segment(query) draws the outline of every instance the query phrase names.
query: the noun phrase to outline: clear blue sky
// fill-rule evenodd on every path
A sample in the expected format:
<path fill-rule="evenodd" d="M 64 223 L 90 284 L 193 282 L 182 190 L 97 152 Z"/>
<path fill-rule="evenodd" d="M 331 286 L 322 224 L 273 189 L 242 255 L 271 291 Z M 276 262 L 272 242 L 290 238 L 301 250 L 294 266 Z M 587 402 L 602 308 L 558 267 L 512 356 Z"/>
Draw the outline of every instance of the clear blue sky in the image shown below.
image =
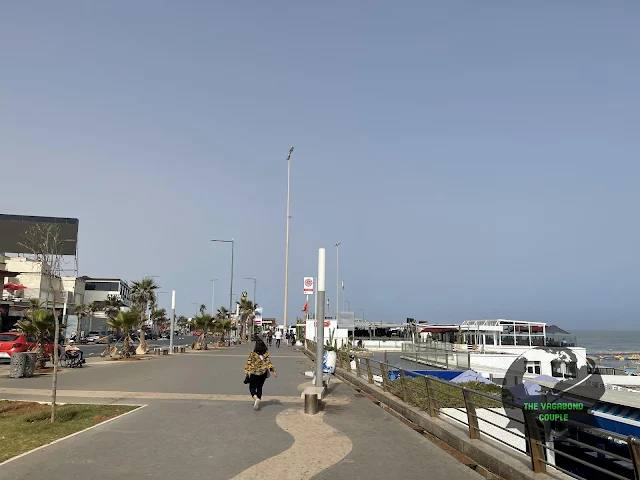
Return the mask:
<path fill-rule="evenodd" d="M 443 323 L 479 318 L 513 318 L 557 323 L 568 328 L 607 326 L 633 329 L 638 319 L 640 161 L 638 27 L 640 7 L 636 2 L 509 3 L 505 2 L 267 2 L 141 1 L 14 2 L 3 5 L 0 23 L 0 153 L 3 213 L 79 217 L 80 274 L 131 279 L 156 274 L 163 290 L 178 290 L 178 313 L 190 315 L 193 302 L 211 304 L 211 278 L 218 277 L 216 304 L 228 304 L 230 248 L 208 242 L 213 237 L 236 238 L 236 291 L 253 289 L 246 277 L 258 277 L 258 299 L 267 317 L 283 318 L 286 154 L 293 144 L 289 318 L 303 314 L 302 276 L 316 274 L 318 247 L 327 247 L 328 296 L 335 297 L 335 242 L 341 241 L 340 270 L 352 308 L 364 308 L 366 319 L 403 321 L 407 317 Z M 168 308 L 168 294 L 159 302 Z"/>

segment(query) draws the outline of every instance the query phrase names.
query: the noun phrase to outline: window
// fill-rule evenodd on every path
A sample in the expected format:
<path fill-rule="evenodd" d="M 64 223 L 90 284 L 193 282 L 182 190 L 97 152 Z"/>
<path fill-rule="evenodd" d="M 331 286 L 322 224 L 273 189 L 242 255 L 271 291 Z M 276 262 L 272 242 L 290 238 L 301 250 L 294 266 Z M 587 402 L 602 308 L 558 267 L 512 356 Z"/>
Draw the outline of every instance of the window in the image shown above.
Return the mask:
<path fill-rule="evenodd" d="M 18 335 L 8 334 L 2 334 L 4 335 L 0 335 L 0 342 L 11 342 L 15 341 L 18 337 Z"/>
<path fill-rule="evenodd" d="M 527 361 L 526 364 L 526 372 L 529 374 L 533 374 L 540 375 L 541 373 L 541 362 L 539 361 Z"/>
<path fill-rule="evenodd" d="M 87 290 L 92 291 L 96 290 L 96 284 L 94 283 L 87 283 L 86 282 L 85 287 L 86 292 Z"/>
<path fill-rule="evenodd" d="M 578 378 L 578 373 L 577 362 L 574 361 L 570 362 L 565 362 L 557 360 L 551 361 L 552 373 L 553 377 L 560 378 Z"/>

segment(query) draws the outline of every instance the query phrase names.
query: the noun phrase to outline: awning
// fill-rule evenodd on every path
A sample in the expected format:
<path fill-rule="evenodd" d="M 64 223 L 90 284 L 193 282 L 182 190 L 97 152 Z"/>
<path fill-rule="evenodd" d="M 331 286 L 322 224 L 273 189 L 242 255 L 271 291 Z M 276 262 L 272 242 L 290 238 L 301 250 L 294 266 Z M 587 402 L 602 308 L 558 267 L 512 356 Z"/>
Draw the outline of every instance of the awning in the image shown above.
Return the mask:
<path fill-rule="evenodd" d="M 458 328 L 446 327 L 442 327 L 430 326 L 432 327 L 427 327 L 421 330 L 420 333 L 445 333 L 458 332 L 459 330 Z"/>
<path fill-rule="evenodd" d="M 15 277 L 19 275 L 24 272 L 13 272 L 5 270 L 0 269 L 0 277 Z"/>

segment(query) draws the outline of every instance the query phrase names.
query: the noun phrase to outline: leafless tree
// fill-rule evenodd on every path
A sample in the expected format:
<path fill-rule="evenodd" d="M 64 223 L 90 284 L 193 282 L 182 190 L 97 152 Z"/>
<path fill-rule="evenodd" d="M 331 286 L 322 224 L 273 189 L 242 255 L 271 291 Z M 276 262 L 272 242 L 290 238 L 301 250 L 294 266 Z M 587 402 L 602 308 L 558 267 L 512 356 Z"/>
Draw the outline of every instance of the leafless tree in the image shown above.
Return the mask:
<path fill-rule="evenodd" d="M 55 319 L 55 327 L 53 357 L 51 423 L 55 422 L 56 406 L 57 380 L 59 357 L 60 320 L 56 314 L 55 308 L 56 304 L 57 284 L 56 280 L 60 279 L 63 263 L 63 244 L 65 240 L 61 238 L 60 228 L 54 224 L 34 224 L 24 235 L 24 241 L 20 244 L 33 255 L 35 261 L 41 264 L 42 273 L 48 281 L 48 290 L 47 295 L 52 291 L 53 297 L 51 309 Z"/>

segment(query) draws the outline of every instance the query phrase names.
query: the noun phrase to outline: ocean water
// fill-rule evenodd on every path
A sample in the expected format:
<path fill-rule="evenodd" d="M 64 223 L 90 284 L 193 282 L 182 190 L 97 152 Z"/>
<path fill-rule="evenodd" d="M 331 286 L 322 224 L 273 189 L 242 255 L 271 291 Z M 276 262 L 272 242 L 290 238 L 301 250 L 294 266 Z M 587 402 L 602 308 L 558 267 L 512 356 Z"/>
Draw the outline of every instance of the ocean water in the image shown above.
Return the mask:
<path fill-rule="evenodd" d="M 640 353 L 640 330 L 632 331 L 585 330 L 570 330 L 572 336 L 577 337 L 577 342 L 578 346 L 585 347 L 588 354 L 599 353 Z"/>

